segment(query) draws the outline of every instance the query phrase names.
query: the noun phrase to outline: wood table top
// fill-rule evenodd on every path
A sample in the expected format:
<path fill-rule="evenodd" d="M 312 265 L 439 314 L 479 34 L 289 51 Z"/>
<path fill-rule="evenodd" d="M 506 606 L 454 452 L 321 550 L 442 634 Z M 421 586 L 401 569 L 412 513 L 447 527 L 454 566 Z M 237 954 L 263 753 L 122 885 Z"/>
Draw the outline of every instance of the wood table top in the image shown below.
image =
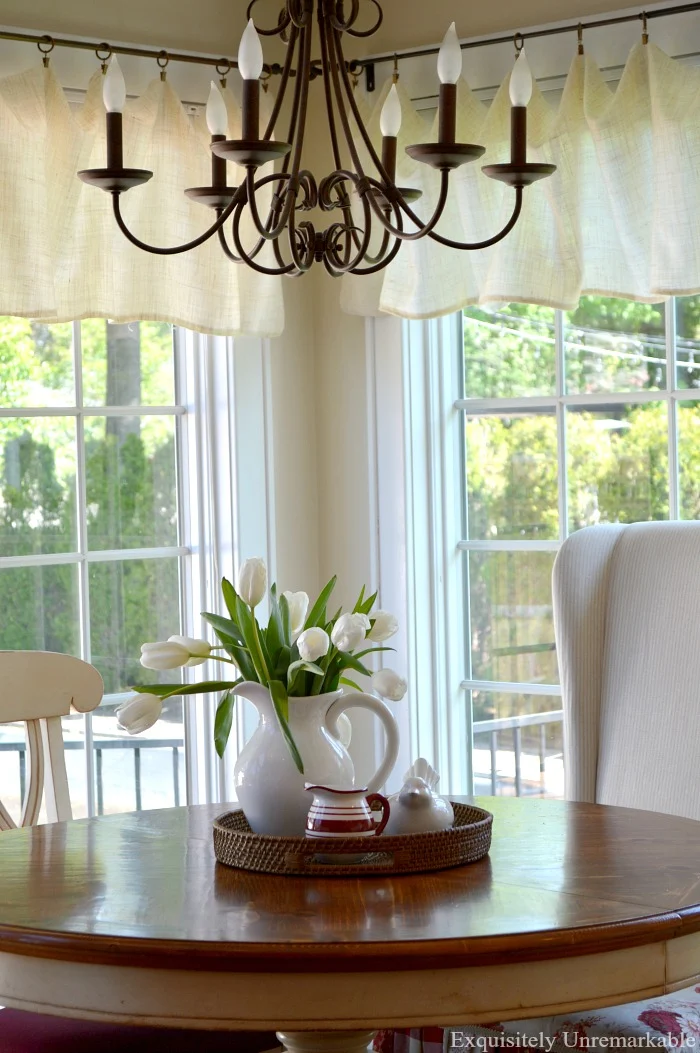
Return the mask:
<path fill-rule="evenodd" d="M 535 799 L 481 798 L 476 802 L 495 813 L 491 855 L 477 864 L 428 874 L 339 878 L 269 876 L 225 868 L 214 861 L 211 823 L 224 806 L 199 806 L 113 815 L 0 834 L 0 951 L 54 959 L 175 969 L 294 971 L 434 968 L 560 958 L 657 942 L 700 931 L 700 822 L 627 809 Z"/>

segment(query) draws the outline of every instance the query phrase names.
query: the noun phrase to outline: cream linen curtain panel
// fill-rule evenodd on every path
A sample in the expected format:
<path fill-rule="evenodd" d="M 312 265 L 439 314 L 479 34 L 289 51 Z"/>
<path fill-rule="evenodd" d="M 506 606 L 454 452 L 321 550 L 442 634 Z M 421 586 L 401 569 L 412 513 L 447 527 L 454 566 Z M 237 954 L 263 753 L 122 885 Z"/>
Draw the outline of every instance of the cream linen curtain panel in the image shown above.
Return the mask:
<path fill-rule="evenodd" d="M 528 113 L 529 159 L 557 164 L 554 176 L 525 190 L 522 219 L 504 241 L 489 250 L 457 253 L 427 239 L 404 246 L 387 271 L 370 278 L 349 276 L 343 279 L 342 302 L 347 312 L 372 315 L 384 312 L 413 319 L 445 314 L 475 303 L 521 301 L 571 310 L 586 292 L 655 303 L 669 295 L 700 292 L 700 71 L 671 58 L 652 44 L 639 44 L 632 50 L 618 85 L 612 90 L 590 56 L 575 56 L 558 108 L 552 107 L 536 89 Z M 462 80 L 458 97 L 458 140 L 486 145 L 484 158 L 453 173 L 448 209 L 437 230 L 459 240 L 476 241 L 495 234 L 511 214 L 513 191 L 483 176 L 480 165 L 509 159 L 510 107 L 506 80 L 489 108 L 476 99 Z M 424 196 L 413 209 L 427 219 L 436 200 L 437 178 L 430 169 L 412 162 L 402 150 L 409 142 L 436 140 L 436 126 L 427 130 L 405 90 L 400 90 L 404 118 L 399 145 L 398 183 L 422 189 Z M 374 143 L 379 143 L 379 112 L 389 86 L 384 87 L 369 123 Z"/>
<path fill-rule="evenodd" d="M 284 327 L 281 281 L 230 263 L 223 256 L 216 239 L 188 253 L 166 257 L 152 255 L 133 247 L 119 231 L 111 211 L 111 196 L 78 181 L 76 171 L 105 166 L 104 117 L 99 73 L 90 81 L 84 105 L 73 111 L 51 69 L 41 68 L 0 80 L 0 261 L 0 314 L 26 316 L 51 322 L 101 316 L 117 321 L 142 319 L 167 321 L 200 331 L 230 335 L 277 335 Z M 189 118 L 167 81 L 156 80 L 139 99 L 129 102 L 123 115 L 126 164 L 155 171 L 151 182 L 122 196 L 124 217 L 138 238 L 157 245 L 168 246 L 197 237 L 212 221 L 215 213 L 187 200 L 182 190 L 187 187 L 210 183 L 208 137 L 204 120 Z M 236 101 L 225 91 L 232 135 L 240 121 Z"/>

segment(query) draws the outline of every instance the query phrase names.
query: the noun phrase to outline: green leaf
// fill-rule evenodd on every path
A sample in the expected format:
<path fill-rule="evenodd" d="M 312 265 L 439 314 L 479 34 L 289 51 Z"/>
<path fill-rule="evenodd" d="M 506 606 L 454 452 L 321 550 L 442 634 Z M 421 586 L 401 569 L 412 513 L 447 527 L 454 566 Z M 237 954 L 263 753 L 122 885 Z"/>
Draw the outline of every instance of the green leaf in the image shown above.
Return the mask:
<path fill-rule="evenodd" d="M 370 597 L 369 596 L 359 608 L 358 606 L 358 612 L 368 615 L 377 599 L 378 593 L 376 590 Z"/>
<path fill-rule="evenodd" d="M 216 614 L 207 612 L 202 612 L 202 617 L 215 629 L 225 634 L 232 639 L 239 645 L 243 644 L 244 640 L 240 629 L 236 622 Z"/>
<path fill-rule="evenodd" d="M 237 593 L 233 585 L 224 577 L 221 585 L 223 597 L 227 608 L 232 618 L 236 619 L 236 601 L 238 597 Z"/>
<path fill-rule="evenodd" d="M 337 581 L 337 576 L 333 576 L 321 592 L 305 622 L 304 629 L 316 626 L 323 626 L 326 622 L 326 606 L 328 601 Z"/>
<path fill-rule="evenodd" d="M 369 654 L 384 651 L 395 651 L 395 648 L 391 647 L 386 647 L 381 646 L 377 647 L 371 647 L 364 650 L 358 653 L 355 653 L 353 657 L 356 659 L 359 659 Z"/>
<path fill-rule="evenodd" d="M 278 654 L 284 644 L 284 631 L 277 593 L 276 584 L 273 584 L 270 589 L 270 617 L 268 627 L 265 634 L 266 646 L 270 656 L 271 668 L 276 667 Z"/>
<path fill-rule="evenodd" d="M 226 692 L 219 703 L 216 713 L 214 732 L 214 738 L 216 750 L 219 757 L 222 758 L 231 732 L 236 695 Z"/>
<path fill-rule="evenodd" d="M 291 647 L 291 620 L 288 602 L 286 596 L 282 595 L 279 598 L 279 607 L 282 626 L 282 638 L 286 647 Z"/>
<path fill-rule="evenodd" d="M 324 676 L 324 670 L 314 663 L 300 659 L 290 664 L 287 671 L 287 684 L 289 692 L 293 684 L 299 671 L 304 670 L 312 673 L 318 676 Z"/>
<path fill-rule="evenodd" d="M 234 661 L 245 679 L 254 681 L 258 679 L 254 664 L 248 649 L 243 642 L 243 637 L 235 623 L 214 614 L 204 612 L 202 616 L 213 626 L 217 637 L 226 649 L 229 655 Z M 236 633 L 235 638 L 219 626 L 223 625 L 235 627 Z"/>
<path fill-rule="evenodd" d="M 150 693 L 163 699 L 179 695 L 192 695 L 201 693 L 216 692 L 229 689 L 244 681 L 240 678 L 234 682 L 226 681 L 206 681 L 194 684 L 164 685 L 135 685 L 130 689 L 139 693 Z"/>
<path fill-rule="evenodd" d="M 288 724 L 288 702 L 287 693 L 283 683 L 278 680 L 271 680 L 269 686 L 271 696 L 281 729 L 295 764 L 299 772 L 303 774 L 304 769 L 302 760 Z"/>
<path fill-rule="evenodd" d="M 347 678 L 340 677 L 339 683 L 352 688 L 359 692 L 362 692 L 362 688 L 354 681 Z"/>
<path fill-rule="evenodd" d="M 361 612 L 364 597 L 365 589 L 365 585 L 363 584 L 360 594 L 356 603 L 353 609 L 353 613 Z"/>
<path fill-rule="evenodd" d="M 370 678 L 373 673 L 368 669 L 355 657 L 349 654 L 344 653 L 341 657 L 341 669 L 350 668 Z"/>
<path fill-rule="evenodd" d="M 274 679 L 285 679 L 291 660 L 291 652 L 290 648 L 285 646 L 281 648 L 278 654 L 275 666 L 271 673 Z"/>
<path fill-rule="evenodd" d="M 268 683 L 264 658 L 260 645 L 256 629 L 256 623 L 250 610 L 240 598 L 236 596 L 236 617 L 241 629 L 245 643 L 249 650 L 251 659 L 255 669 L 255 679 L 264 685 Z"/>

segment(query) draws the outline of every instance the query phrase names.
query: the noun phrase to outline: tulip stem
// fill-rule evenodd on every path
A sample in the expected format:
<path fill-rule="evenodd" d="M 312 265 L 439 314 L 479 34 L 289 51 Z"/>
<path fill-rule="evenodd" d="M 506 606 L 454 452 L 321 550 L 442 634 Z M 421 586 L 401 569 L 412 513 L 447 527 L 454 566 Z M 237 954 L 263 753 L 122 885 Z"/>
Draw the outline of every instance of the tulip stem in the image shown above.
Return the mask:
<path fill-rule="evenodd" d="M 261 682 L 266 686 L 269 686 L 270 680 L 270 674 L 267 668 L 259 636 L 257 621 L 253 610 L 251 608 L 252 618 L 253 635 L 256 646 L 257 654 L 255 657 L 259 663 L 264 678 Z"/>

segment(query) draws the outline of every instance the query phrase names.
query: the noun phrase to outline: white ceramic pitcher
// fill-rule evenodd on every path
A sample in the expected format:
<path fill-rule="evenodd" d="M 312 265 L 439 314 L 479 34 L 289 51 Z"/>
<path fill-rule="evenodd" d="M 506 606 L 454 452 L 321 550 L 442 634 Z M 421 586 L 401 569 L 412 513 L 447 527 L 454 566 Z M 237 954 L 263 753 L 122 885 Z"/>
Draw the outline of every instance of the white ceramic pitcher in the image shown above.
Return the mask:
<path fill-rule="evenodd" d="M 304 765 L 304 774 L 298 771 L 283 737 L 268 689 L 256 682 L 244 682 L 231 690 L 256 706 L 260 720 L 257 728 L 240 753 L 234 769 L 234 783 L 238 800 L 254 833 L 282 836 L 304 836 L 309 799 L 304 785 L 311 783 L 350 789 L 354 787 L 354 768 L 351 758 L 339 738 L 338 719 L 346 710 L 357 707 L 370 710 L 381 720 L 386 733 L 386 752 L 378 769 L 367 785 L 367 792 L 376 792 L 390 775 L 398 757 L 399 737 L 397 724 L 388 707 L 375 696 L 362 693 L 345 694 L 341 691 L 308 697 L 289 698 L 289 726 Z"/>

